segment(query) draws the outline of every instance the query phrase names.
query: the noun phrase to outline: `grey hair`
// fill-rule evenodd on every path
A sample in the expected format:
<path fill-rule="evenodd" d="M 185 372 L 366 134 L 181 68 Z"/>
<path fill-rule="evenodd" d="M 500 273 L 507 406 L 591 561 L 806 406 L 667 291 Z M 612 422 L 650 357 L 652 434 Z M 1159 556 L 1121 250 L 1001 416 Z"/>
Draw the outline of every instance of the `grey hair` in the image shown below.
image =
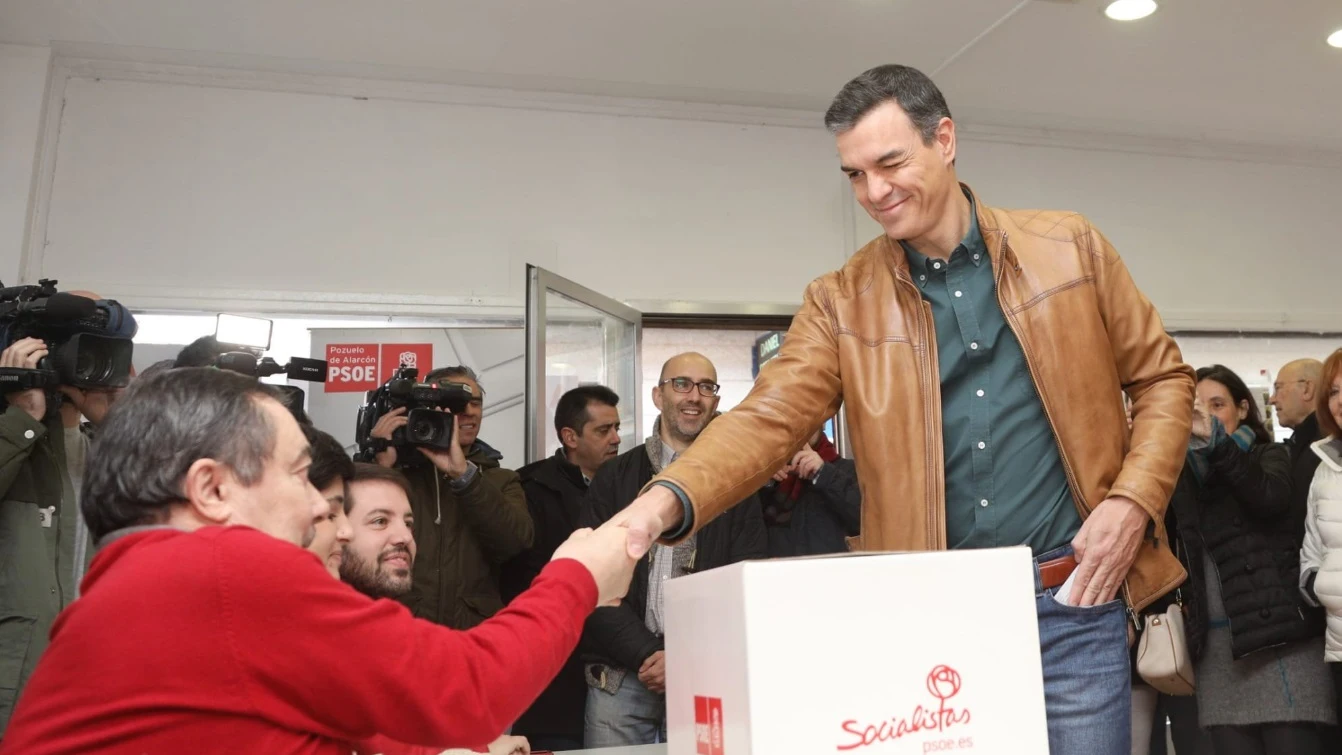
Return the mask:
<path fill-rule="evenodd" d="M 863 117 L 886 102 L 895 102 L 906 113 L 926 144 L 931 144 L 942 119 L 951 117 L 950 110 L 942 93 L 927 75 L 909 66 L 890 64 L 870 69 L 848 82 L 834 98 L 824 117 L 825 126 L 832 133 L 837 134 L 852 130 Z"/>
<path fill-rule="evenodd" d="M 467 366 L 460 365 L 435 369 L 425 376 L 424 380 L 427 382 L 435 382 L 450 378 L 468 378 L 479 386 L 482 393 L 484 392 L 483 386 L 474 370 Z"/>
<path fill-rule="evenodd" d="M 264 411 L 262 399 L 280 400 L 276 391 L 254 379 L 215 368 L 189 367 L 165 371 L 134 381 L 99 428 L 83 479 L 79 505 L 95 541 L 120 528 L 165 521 L 170 505 L 186 501 L 183 483 L 190 466 L 200 459 L 214 459 L 230 467 L 243 485 L 252 486 L 263 476 L 265 464 L 274 452 L 275 430 Z"/>

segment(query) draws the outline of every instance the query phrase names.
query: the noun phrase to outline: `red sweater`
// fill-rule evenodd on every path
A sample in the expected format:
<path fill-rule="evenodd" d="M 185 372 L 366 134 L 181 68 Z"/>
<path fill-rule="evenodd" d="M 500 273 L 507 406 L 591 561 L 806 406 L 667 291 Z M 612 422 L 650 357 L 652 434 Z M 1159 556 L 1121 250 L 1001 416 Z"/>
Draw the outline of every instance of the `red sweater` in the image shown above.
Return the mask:
<path fill-rule="evenodd" d="M 18 704 L 0 748 L 3 755 L 239 753 L 349 755 L 347 744 L 381 735 L 397 742 L 441 748 L 483 746 L 499 736 L 539 695 L 575 648 L 586 617 L 594 610 L 598 590 L 584 566 L 567 559 L 550 563 L 529 590 L 496 616 L 471 631 L 456 631 L 415 618 L 396 601 L 370 599 L 332 578 L 311 553 L 247 527 L 211 528 L 190 533 L 165 528 L 127 535 L 108 544 L 94 560 L 82 586 L 82 595 L 54 623 L 49 647 Z"/>

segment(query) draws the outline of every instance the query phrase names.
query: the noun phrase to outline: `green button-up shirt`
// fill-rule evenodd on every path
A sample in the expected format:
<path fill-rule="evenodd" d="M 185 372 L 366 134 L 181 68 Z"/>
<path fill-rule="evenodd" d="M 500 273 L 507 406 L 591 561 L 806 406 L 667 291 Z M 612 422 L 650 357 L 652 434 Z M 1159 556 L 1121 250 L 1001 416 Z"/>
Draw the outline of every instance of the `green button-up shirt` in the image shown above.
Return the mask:
<path fill-rule="evenodd" d="M 1070 543 L 1081 524 L 1066 477 L 1059 450 L 1019 342 L 1008 325 L 996 297 L 993 266 L 979 228 L 971 197 L 970 229 L 948 261 L 929 258 L 902 242 L 914 282 L 931 306 L 937 339 L 945 462 L 947 542 L 953 549 L 1029 545 L 1037 555 Z"/>

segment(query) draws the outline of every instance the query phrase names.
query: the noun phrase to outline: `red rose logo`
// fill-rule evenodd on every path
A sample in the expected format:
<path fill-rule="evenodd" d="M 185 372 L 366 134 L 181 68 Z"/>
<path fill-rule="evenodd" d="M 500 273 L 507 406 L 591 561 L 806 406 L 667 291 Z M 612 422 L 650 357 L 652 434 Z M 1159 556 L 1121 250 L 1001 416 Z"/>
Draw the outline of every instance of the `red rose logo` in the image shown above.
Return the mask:
<path fill-rule="evenodd" d="M 927 678 L 926 685 L 930 694 L 940 700 L 944 701 L 956 695 L 961 687 L 961 679 L 959 673 L 949 666 L 939 665 L 930 672 Z"/>

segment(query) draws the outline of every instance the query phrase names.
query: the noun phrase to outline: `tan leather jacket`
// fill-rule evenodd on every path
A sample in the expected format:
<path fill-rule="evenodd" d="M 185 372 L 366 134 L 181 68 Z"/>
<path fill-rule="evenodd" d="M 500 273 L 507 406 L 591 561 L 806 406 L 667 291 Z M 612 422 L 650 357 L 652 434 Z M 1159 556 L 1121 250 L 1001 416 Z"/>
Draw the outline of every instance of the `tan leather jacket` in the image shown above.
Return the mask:
<path fill-rule="evenodd" d="M 842 268 L 810 284 L 779 355 L 764 367 L 747 399 L 715 421 L 659 479 L 675 483 L 690 497 L 697 529 L 760 487 L 843 402 L 863 496 L 862 529 L 855 550 L 912 551 L 946 548 L 944 464 L 936 341 L 930 306 L 921 299 L 900 245 L 883 236 L 866 245 Z M 1128 605 L 1139 611 L 1186 578 L 1164 537 L 1164 513 L 1186 454 L 1195 379 L 1150 302 L 1140 293 L 1113 247 L 1083 216 L 1067 212 L 1001 210 L 976 203 L 980 228 L 992 261 L 1000 306 L 1019 340 L 1060 449 L 1071 490 L 1082 518 L 1108 496 L 1124 496 L 1137 502 L 1155 521 L 1124 584 Z M 1125 390 L 1133 401 L 1133 430 L 1128 433 L 1122 399 Z"/>

